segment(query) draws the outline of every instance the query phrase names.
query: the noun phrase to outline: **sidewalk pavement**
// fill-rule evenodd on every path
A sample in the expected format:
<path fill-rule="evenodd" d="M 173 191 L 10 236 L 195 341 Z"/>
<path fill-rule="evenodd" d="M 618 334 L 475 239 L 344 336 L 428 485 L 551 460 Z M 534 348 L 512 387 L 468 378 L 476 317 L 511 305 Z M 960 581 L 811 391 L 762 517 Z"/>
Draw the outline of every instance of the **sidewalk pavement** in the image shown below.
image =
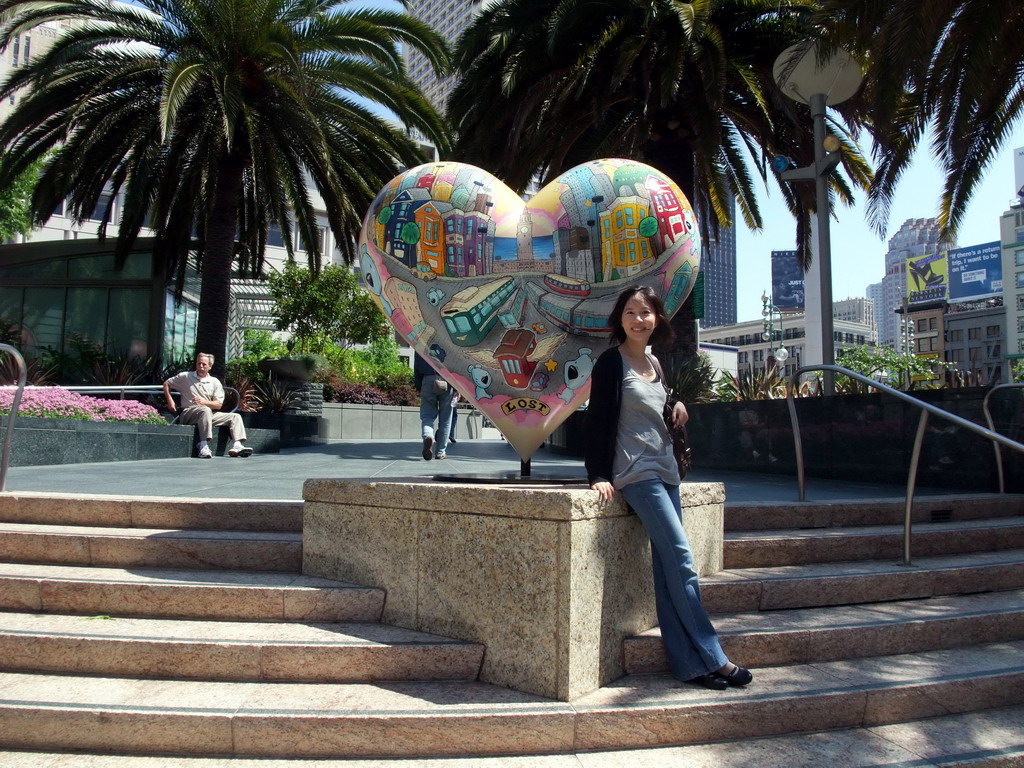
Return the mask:
<path fill-rule="evenodd" d="M 520 474 L 520 458 L 503 439 L 462 440 L 449 448 L 447 460 L 424 461 L 420 455 L 422 444 L 417 440 L 335 440 L 308 447 L 287 449 L 275 454 L 257 454 L 245 459 L 222 457 L 206 460 L 188 458 L 16 467 L 8 469 L 7 492 L 19 491 L 231 499 L 301 500 L 303 483 L 307 478 L 414 479 L 424 481 L 437 475 Z M 727 502 L 798 501 L 798 488 L 795 476 L 697 469 L 687 477 L 688 482 L 724 482 Z M 810 502 L 862 499 L 903 499 L 906 486 L 825 480 L 808 478 L 806 500 Z M 542 447 L 531 459 L 531 475 L 578 476 L 581 487 L 586 479 L 581 459 L 556 455 Z M 915 495 L 957 494 L 953 490 L 918 488 Z"/>

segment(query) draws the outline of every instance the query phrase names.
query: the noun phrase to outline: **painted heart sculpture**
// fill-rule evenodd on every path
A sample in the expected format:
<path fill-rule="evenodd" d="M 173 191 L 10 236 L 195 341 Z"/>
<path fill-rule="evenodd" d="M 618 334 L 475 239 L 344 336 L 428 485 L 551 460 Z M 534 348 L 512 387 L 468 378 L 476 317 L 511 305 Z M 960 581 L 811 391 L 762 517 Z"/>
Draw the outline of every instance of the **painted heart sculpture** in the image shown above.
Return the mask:
<path fill-rule="evenodd" d="M 632 285 L 650 285 L 663 297 L 670 317 L 679 308 L 692 287 L 699 266 L 700 242 L 692 207 L 676 184 L 652 167 L 624 159 L 602 159 L 574 167 L 526 202 L 492 175 L 474 166 L 449 162 L 425 164 L 397 176 L 378 195 L 364 218 L 360 239 L 360 264 L 367 288 L 400 335 L 497 427 L 526 462 L 550 433 L 589 398 L 592 364 L 609 343 L 608 315 L 620 291 Z"/>

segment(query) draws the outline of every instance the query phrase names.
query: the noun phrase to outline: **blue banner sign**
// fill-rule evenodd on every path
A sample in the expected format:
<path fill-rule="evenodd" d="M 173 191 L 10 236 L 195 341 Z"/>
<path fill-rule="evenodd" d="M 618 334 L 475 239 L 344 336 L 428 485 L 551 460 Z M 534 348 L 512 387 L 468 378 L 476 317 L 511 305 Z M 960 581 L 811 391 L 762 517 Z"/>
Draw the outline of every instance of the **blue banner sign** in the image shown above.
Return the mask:
<path fill-rule="evenodd" d="M 949 250 L 948 257 L 949 302 L 971 301 L 1002 295 L 1002 270 L 1000 241 Z"/>

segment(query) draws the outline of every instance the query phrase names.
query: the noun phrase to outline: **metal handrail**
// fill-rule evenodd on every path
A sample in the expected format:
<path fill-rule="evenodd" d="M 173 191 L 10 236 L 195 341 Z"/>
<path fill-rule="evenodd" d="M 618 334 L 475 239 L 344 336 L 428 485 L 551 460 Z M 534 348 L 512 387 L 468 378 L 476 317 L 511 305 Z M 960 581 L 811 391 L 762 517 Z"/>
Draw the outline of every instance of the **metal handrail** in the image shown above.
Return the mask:
<path fill-rule="evenodd" d="M 911 517 L 916 478 L 921 448 L 929 414 L 936 415 L 972 432 L 1024 454 L 1024 445 L 1013 440 L 909 395 L 903 392 L 884 385 L 873 379 L 840 366 L 823 364 L 801 367 L 792 374 L 787 394 L 787 400 L 793 432 L 796 454 L 800 502 L 805 500 L 805 472 L 802 447 L 794 394 L 799 384 L 799 378 L 802 374 L 813 371 L 829 371 L 847 376 L 922 409 L 911 457 L 908 477 L 904 523 L 904 552 L 903 565 L 911 566 Z"/>
<path fill-rule="evenodd" d="M 1007 383 L 995 385 L 987 392 L 983 401 L 983 411 L 990 430 L 995 431 L 994 422 L 991 415 L 989 407 L 990 397 L 996 390 L 1014 388 L 1024 388 L 1024 383 Z M 999 484 L 999 493 L 1005 493 L 1005 482 L 1002 457 L 999 444 L 994 443 L 993 448 L 995 452 Z"/>
<path fill-rule="evenodd" d="M 2 452 L 0 456 L 0 492 L 6 492 L 6 480 L 8 471 L 11 442 L 13 438 L 15 421 L 20 405 L 22 394 L 25 388 L 27 377 L 27 368 L 24 358 L 16 348 L 7 344 L 0 343 L 0 352 L 7 352 L 13 355 L 19 370 L 17 389 L 12 400 L 11 410 L 7 422 L 7 428 L 4 436 Z"/>

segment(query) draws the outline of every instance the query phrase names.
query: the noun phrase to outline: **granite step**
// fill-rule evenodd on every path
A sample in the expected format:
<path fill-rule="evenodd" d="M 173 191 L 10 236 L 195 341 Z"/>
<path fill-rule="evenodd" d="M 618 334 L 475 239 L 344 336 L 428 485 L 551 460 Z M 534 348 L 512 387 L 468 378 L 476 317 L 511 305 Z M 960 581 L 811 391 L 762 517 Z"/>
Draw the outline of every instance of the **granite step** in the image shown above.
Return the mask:
<path fill-rule="evenodd" d="M 154 617 L 264 621 L 378 621 L 383 612 L 384 590 L 291 573 L 218 570 L 165 569 L 136 568 L 126 569 L 60 565 L 0 563 L 0 610 L 81 615 L 107 615 L 123 617 Z"/>
<path fill-rule="evenodd" d="M 93 526 L 219 530 L 237 530 L 302 532 L 302 501 L 198 499 L 144 496 L 132 497 L 92 494 L 69 494 L 18 491 L 5 493 L 0 501 L 0 522 Z"/>
<path fill-rule="evenodd" d="M 1024 704 L 1024 641 L 885 657 L 759 669 L 750 688 L 713 692 L 657 675 L 630 675 L 569 705 L 477 682 L 407 682 L 364 684 L 177 681 L 0 672 L 0 746 L 6 749 L 84 750 L 141 754 L 273 757 L 338 757 L 543 754 L 690 744 L 832 729 L 873 727 L 921 718 Z"/>
<path fill-rule="evenodd" d="M 712 742 L 836 728 L 871 727 L 942 715 L 1024 704 L 1024 642 L 1019 641 L 928 652 L 756 669 L 754 682 L 748 689 L 732 689 L 713 697 L 661 675 L 629 675 L 573 703 L 577 714 L 577 749 L 599 749 L 611 742 L 624 749 L 674 744 Z"/>
<path fill-rule="evenodd" d="M 287 532 L 159 529 L 147 528 L 89 527 L 69 525 L 46 525 L 22 523 L 0 523 L 0 560 L 5 562 L 91 565 L 103 567 L 153 567 L 283 571 L 300 572 L 302 565 L 302 534 Z"/>
<path fill-rule="evenodd" d="M 646 748 L 641 750 L 551 754 L 525 757 L 475 757 L 469 760 L 437 758 L 413 763 L 408 759 L 371 759 L 317 760 L 316 768 L 485 768 L 662 768 L 673 765 L 694 768 L 786 768 L 833 765 L 845 768 L 980 768 L 1019 768 L 1024 762 L 1024 742 L 1019 724 L 1024 720 L 1024 706 L 1013 706 L 864 728 L 854 728 L 683 746 Z M 158 757 L 14 751 L 0 751 L 0 765 L 21 768 L 168 768 L 167 759 Z M 232 758 L 230 768 L 312 768 L 309 761 L 266 758 Z M 225 768 L 225 758 L 175 756 L 173 768 Z"/>
<path fill-rule="evenodd" d="M 796 501 L 796 485 L 794 481 L 794 501 L 725 502 L 725 531 L 847 527 L 854 526 L 902 525 L 905 517 L 905 500 L 876 500 Z M 967 495 L 918 496 L 913 502 L 912 519 L 913 524 L 1024 516 L 1024 494 L 1010 494 L 980 493 Z"/>
<path fill-rule="evenodd" d="M 6 670 L 134 677 L 219 680 L 254 680 L 336 682 L 361 682 L 391 680 L 476 680 L 485 650 L 482 645 L 376 623 L 310 622 L 299 623 L 210 621 L 120 618 L 107 620 L 81 616 L 0 612 L 0 663 Z"/>
<path fill-rule="evenodd" d="M 702 600 L 709 612 L 722 613 L 881 602 L 1024 588 L 1024 549 L 914 558 L 912 566 L 906 567 L 898 560 L 815 563 L 767 568 L 726 569 L 701 581 Z"/>
<path fill-rule="evenodd" d="M 727 656 L 749 666 L 761 667 L 888 655 L 966 646 L 980 643 L 1024 640 L 1024 589 L 874 604 L 717 615 L 714 622 Z M 625 667 L 628 673 L 669 673 L 659 628 L 655 627 L 624 642 Z"/>
<path fill-rule="evenodd" d="M 904 541 L 902 524 L 898 526 L 868 526 L 853 528 L 745 531 L 727 533 L 724 548 L 724 564 L 726 568 L 745 568 L 783 566 L 804 563 L 896 558 L 902 558 Z M 918 524 L 912 527 L 911 549 L 913 557 L 1024 548 L 1024 517 L 1003 518 Z"/>

